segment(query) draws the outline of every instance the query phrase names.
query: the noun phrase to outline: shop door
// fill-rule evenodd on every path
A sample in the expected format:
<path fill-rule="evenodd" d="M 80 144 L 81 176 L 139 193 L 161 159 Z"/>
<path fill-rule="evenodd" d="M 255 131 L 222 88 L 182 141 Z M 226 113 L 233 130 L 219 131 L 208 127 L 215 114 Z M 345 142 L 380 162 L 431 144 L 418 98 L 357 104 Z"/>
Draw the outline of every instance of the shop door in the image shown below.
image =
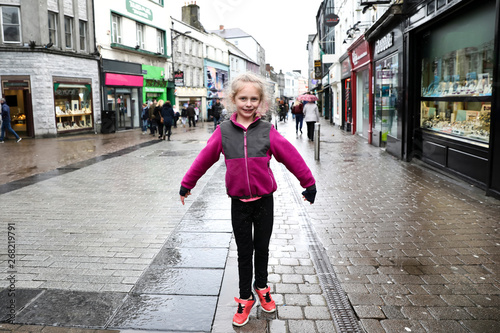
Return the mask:
<path fill-rule="evenodd" d="M 133 116 L 132 118 L 133 113 L 131 99 L 131 95 L 128 93 L 121 94 L 116 94 L 116 106 L 117 110 L 116 110 L 118 125 L 118 130 L 122 130 L 129 129 L 133 128 L 133 122 L 132 124 Z"/>
<path fill-rule="evenodd" d="M 345 129 L 347 131 L 351 131 L 352 114 L 351 91 L 351 79 L 349 78 L 344 80 L 343 79 L 342 92 L 343 97 L 342 110 L 342 118 L 341 123 L 342 129 Z"/>
<path fill-rule="evenodd" d="M 369 136 L 369 96 L 369 77 L 368 68 L 357 73 L 356 100 L 356 104 L 357 108 L 356 112 L 356 132 L 363 137 L 368 138 Z"/>
<path fill-rule="evenodd" d="M 34 137 L 33 118 L 33 113 L 31 101 L 31 95 L 28 89 L 10 89 L 4 91 L 4 96 L 10 108 L 11 122 L 12 127 L 17 134 L 22 137 Z"/>

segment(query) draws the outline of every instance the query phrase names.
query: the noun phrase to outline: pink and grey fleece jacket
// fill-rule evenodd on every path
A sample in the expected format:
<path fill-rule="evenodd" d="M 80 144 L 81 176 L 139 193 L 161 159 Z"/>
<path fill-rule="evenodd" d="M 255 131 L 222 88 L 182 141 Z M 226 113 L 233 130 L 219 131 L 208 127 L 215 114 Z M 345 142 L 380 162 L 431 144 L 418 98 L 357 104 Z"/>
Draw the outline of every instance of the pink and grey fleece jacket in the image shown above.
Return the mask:
<path fill-rule="evenodd" d="M 270 123 L 257 118 L 247 129 L 240 124 L 236 122 L 236 114 L 233 114 L 230 121 L 226 121 L 218 126 L 208 141 L 206 146 L 199 154 L 182 180 L 181 185 L 180 195 L 185 196 L 189 190 L 195 187 L 196 183 L 219 158 L 221 153 L 225 155 L 226 173 L 225 180 L 227 193 L 231 198 L 246 199 L 271 195 L 278 188 L 270 166 L 271 157 L 274 156 L 278 162 L 283 163 L 286 167 L 299 181 L 302 187 L 307 189 L 302 193 L 310 203 L 314 202 L 316 193 L 315 180 L 305 162 L 294 146 L 283 137 Z"/>

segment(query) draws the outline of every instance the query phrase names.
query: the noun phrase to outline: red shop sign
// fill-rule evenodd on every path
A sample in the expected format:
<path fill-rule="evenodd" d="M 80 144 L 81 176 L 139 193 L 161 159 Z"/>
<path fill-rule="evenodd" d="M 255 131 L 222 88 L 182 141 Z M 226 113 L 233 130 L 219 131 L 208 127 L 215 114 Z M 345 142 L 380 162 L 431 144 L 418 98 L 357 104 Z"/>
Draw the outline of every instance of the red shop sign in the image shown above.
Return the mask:
<path fill-rule="evenodd" d="M 353 69 L 356 69 L 365 65 L 370 62 L 370 59 L 369 44 L 367 41 L 363 40 L 351 53 L 351 60 L 353 65 Z"/>

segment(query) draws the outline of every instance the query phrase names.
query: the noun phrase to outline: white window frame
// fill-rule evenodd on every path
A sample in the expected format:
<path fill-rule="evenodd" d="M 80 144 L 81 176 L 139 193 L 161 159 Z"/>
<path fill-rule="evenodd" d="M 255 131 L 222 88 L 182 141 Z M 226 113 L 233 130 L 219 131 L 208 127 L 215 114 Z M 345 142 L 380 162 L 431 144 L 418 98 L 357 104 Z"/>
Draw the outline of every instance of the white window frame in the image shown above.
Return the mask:
<path fill-rule="evenodd" d="M 145 48 L 144 35 L 145 25 L 141 23 L 136 22 L 136 47 L 139 46 L 139 48 L 143 49 Z"/>
<path fill-rule="evenodd" d="M 64 28 L 65 30 L 64 35 L 65 33 L 64 44 L 66 49 L 73 49 L 73 22 L 73 18 L 69 16 L 64 16 Z M 68 45 L 68 40 L 70 43 L 69 47 Z"/>
<path fill-rule="evenodd" d="M 4 5 L 0 6 L 0 12 L 1 28 L 2 42 L 5 43 L 21 43 L 22 39 L 22 30 L 21 19 L 20 8 L 15 6 L 2 6 Z M 3 9 L 5 8 L 10 8 L 17 9 L 17 13 L 19 21 L 19 23 L 17 24 L 10 24 L 12 23 L 7 24 L 7 27 L 14 26 L 18 27 L 19 36 L 19 40 L 17 41 L 6 41 L 5 38 L 4 30 L 6 26 L 3 21 Z"/>
<path fill-rule="evenodd" d="M 58 13 L 50 11 L 48 13 L 48 22 L 49 38 L 49 42 L 51 42 L 54 46 L 58 46 L 58 26 L 59 22 L 58 17 Z M 51 36 L 51 31 L 53 34 L 53 40 L 50 40 Z M 51 24 L 53 25 L 52 30 L 51 28 Z"/>
<path fill-rule="evenodd" d="M 121 28 L 121 22 L 122 24 L 121 16 L 120 16 L 113 14 L 112 15 L 112 43 L 116 43 L 120 44 L 122 43 Z"/>
<path fill-rule="evenodd" d="M 157 30 L 157 53 L 164 54 L 165 46 L 165 35 L 164 31 L 160 30 Z"/>
<path fill-rule="evenodd" d="M 87 49 L 87 22 L 83 20 L 79 20 L 79 32 L 80 36 L 79 37 L 79 41 L 80 51 L 86 51 Z M 82 23 L 83 25 L 83 30 L 82 27 Z M 82 46 L 83 44 L 83 48 Z"/>

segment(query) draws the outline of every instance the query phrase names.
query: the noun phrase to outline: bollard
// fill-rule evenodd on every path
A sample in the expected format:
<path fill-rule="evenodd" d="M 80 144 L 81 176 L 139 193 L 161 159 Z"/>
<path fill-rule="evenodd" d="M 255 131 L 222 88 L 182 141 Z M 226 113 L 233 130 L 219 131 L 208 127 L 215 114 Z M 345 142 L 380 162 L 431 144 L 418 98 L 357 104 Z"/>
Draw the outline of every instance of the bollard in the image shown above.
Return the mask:
<path fill-rule="evenodd" d="M 314 126 L 314 150 L 315 160 L 319 160 L 320 158 L 320 123 L 318 122 L 316 122 Z"/>

